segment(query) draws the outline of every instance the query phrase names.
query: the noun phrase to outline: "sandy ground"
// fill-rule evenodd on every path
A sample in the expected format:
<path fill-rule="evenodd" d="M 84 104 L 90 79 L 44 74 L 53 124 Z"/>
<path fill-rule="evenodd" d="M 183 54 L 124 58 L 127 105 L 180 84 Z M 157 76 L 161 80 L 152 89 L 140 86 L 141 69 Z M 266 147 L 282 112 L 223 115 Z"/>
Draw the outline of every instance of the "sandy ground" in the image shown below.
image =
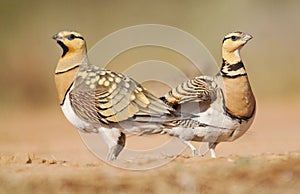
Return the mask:
<path fill-rule="evenodd" d="M 9 114 L 1 113 L 0 148 L 0 193 L 142 193 L 164 193 L 168 192 L 181 193 L 300 193 L 300 145 L 299 140 L 300 132 L 298 122 L 300 104 L 295 101 L 284 103 L 269 103 L 259 104 L 257 116 L 253 125 L 247 134 L 234 142 L 220 144 L 216 150 L 219 157 L 217 159 L 190 157 L 189 149 L 164 166 L 144 171 L 136 171 L 120 169 L 107 164 L 93 155 L 85 146 L 77 132 L 65 119 L 59 109 L 32 110 L 27 109 Z M 128 138 L 127 148 L 143 148 L 157 144 L 169 137 L 147 137 L 143 140 L 132 137 Z"/>

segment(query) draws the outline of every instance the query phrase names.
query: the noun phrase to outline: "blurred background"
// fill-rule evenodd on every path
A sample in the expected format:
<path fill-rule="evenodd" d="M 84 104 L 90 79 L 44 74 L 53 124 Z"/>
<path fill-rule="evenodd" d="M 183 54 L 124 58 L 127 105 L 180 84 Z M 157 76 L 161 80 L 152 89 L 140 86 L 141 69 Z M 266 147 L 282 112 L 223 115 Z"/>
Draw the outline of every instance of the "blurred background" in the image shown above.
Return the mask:
<path fill-rule="evenodd" d="M 33 145 L 36 149 L 39 145 L 46 147 L 54 146 L 49 132 L 66 131 L 65 127 L 71 129 L 65 133 L 70 138 L 70 131 L 74 130 L 63 117 L 58 104 L 54 82 L 54 71 L 62 49 L 50 38 L 59 31 L 67 29 L 79 31 L 84 35 L 89 49 L 100 40 L 111 33 L 126 27 L 141 24 L 163 24 L 179 28 L 191 34 L 200 40 L 210 51 L 218 64 L 221 60 L 221 41 L 226 33 L 237 30 L 250 33 L 254 37 L 242 51 L 242 56 L 249 74 L 251 83 L 259 105 L 258 111 L 268 108 L 269 113 L 276 112 L 282 116 L 261 120 L 273 123 L 277 118 L 286 123 L 287 114 L 298 114 L 300 87 L 299 47 L 300 43 L 300 1 L 294 0 L 281 1 L 277 0 L 247 0 L 243 1 L 231 0 L 227 1 L 171 0 L 155 0 L 151 1 L 141 0 L 113 1 L 96 0 L 92 1 L 66 0 L 62 1 L 6 0 L 0 0 L 0 19 L 1 23 L 0 34 L 1 39 L 0 54 L 2 61 L 0 83 L 0 104 L 1 126 L 0 151 L 16 151 L 10 146 L 23 143 L 25 151 L 31 150 L 25 146 Z M 16 150 L 22 150 L 21 146 Z M 44 144 L 39 144 L 42 140 Z"/>

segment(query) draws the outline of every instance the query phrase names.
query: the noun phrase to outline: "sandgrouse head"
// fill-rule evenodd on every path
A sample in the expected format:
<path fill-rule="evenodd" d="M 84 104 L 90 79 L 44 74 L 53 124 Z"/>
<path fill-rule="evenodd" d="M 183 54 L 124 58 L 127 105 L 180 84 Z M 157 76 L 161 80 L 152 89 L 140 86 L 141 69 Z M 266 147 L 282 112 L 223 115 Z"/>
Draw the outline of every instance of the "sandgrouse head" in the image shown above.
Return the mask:
<path fill-rule="evenodd" d="M 240 50 L 249 40 L 253 38 L 250 34 L 248 34 L 241 32 L 237 31 L 239 32 L 235 32 L 229 33 L 224 37 L 223 42 L 223 50 L 227 52 L 233 52 L 237 50 Z"/>
<path fill-rule="evenodd" d="M 73 31 L 62 31 L 52 36 L 53 39 L 57 41 L 58 44 L 62 47 L 63 51 L 62 57 L 63 57 L 68 54 L 77 53 L 82 53 L 80 54 L 86 53 L 86 43 L 83 37 L 80 33 Z"/>

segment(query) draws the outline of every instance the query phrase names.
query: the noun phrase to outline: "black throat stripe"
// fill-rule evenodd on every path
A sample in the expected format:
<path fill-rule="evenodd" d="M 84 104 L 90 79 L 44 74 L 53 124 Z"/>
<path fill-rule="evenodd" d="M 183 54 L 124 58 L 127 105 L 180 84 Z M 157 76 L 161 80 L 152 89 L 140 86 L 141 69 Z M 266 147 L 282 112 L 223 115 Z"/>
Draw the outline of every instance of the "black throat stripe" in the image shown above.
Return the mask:
<path fill-rule="evenodd" d="M 228 71 L 236 71 L 241 68 L 244 68 L 244 65 L 242 61 L 239 62 L 235 64 L 231 65 L 228 66 Z"/>
<path fill-rule="evenodd" d="M 69 49 L 63 42 L 59 41 L 56 42 L 62 47 L 63 51 L 63 53 L 61 57 L 64 57 L 67 53 L 69 50 Z"/>
<path fill-rule="evenodd" d="M 233 72 L 243 68 L 244 70 L 244 65 L 242 61 L 238 61 L 240 62 L 233 64 L 229 64 L 224 58 L 223 60 L 221 70 L 221 75 L 224 77 L 230 78 L 234 78 L 247 75 L 247 73 L 238 74 L 230 75 L 230 72 Z"/>
<path fill-rule="evenodd" d="M 228 71 L 236 71 L 240 69 L 240 68 L 244 68 L 244 65 L 242 61 L 238 61 L 240 62 L 233 64 L 229 64 L 224 58 L 222 64 L 222 69 L 226 67 L 225 66 L 227 67 Z"/>

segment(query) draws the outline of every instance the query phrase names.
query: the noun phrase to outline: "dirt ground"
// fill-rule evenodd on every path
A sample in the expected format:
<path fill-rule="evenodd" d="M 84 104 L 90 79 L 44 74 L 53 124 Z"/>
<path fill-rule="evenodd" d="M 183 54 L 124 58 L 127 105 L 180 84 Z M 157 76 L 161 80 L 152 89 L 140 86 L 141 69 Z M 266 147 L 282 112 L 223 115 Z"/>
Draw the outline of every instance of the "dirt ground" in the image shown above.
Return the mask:
<path fill-rule="evenodd" d="M 11 114 L 1 112 L 0 149 L 0 193 L 143 193 L 267 193 L 300 193 L 300 145 L 299 140 L 300 132 L 298 123 L 300 103 L 295 100 L 284 103 L 269 103 L 259 104 L 256 119 L 249 132 L 235 142 L 227 143 L 221 143 L 217 148 L 218 159 L 191 157 L 188 150 L 164 166 L 143 171 L 134 171 L 117 168 L 107 164 L 93 155 L 85 146 L 77 132 L 65 119 L 59 109 L 32 110 L 28 108 L 22 111 L 16 111 Z M 154 137 L 143 141 L 128 138 L 128 146 L 141 147 L 159 141 Z"/>

